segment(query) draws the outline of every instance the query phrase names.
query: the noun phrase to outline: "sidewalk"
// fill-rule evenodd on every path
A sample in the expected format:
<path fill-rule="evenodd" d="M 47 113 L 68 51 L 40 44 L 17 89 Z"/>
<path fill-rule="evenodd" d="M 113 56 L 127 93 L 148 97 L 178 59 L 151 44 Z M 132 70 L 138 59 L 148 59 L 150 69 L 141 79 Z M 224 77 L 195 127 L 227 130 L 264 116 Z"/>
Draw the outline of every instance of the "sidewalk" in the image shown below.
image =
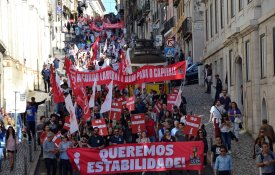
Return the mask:
<path fill-rule="evenodd" d="M 26 139 L 23 139 L 21 143 L 18 145 L 16 158 L 15 163 L 14 172 L 12 173 L 9 172 L 9 163 L 7 158 L 2 161 L 2 171 L 1 175 L 9 175 L 13 174 L 18 175 L 34 175 L 35 173 L 36 167 L 39 160 L 40 152 L 41 154 L 40 146 L 37 145 L 36 151 L 34 148 L 34 144 L 30 145 Z M 50 104 L 50 97 L 48 93 L 46 93 L 38 91 L 32 91 L 30 92 L 29 92 L 27 97 L 27 101 L 31 101 L 30 100 L 31 97 L 35 97 L 36 101 L 38 102 L 43 100 L 47 97 L 46 103 L 39 106 L 37 114 L 37 124 L 39 121 L 40 116 L 45 115 L 46 117 L 50 115 L 52 113 L 48 112 L 52 110 L 53 109 L 48 107 Z"/>

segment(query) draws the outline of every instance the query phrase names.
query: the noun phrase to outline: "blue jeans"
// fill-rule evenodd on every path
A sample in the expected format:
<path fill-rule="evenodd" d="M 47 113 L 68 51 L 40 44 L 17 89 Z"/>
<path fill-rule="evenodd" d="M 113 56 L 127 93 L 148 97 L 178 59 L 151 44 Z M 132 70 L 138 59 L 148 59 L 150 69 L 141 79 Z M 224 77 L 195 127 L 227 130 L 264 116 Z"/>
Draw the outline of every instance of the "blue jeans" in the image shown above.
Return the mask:
<path fill-rule="evenodd" d="M 231 150 L 231 138 L 228 132 L 221 132 L 222 142 L 223 140 L 223 145 L 226 146 L 227 149 L 230 150 Z"/>

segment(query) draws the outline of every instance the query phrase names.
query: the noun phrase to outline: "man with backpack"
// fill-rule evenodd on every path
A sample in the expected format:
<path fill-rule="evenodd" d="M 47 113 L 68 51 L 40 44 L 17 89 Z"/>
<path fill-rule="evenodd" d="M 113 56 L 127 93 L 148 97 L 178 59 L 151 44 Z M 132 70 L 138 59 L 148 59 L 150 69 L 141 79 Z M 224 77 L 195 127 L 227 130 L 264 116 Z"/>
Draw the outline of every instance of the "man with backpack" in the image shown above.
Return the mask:
<path fill-rule="evenodd" d="M 256 161 L 256 166 L 260 168 L 260 174 L 263 175 L 274 175 L 275 171 L 274 170 L 275 162 L 274 157 L 275 157 L 274 153 L 270 151 L 269 144 L 264 142 L 263 144 L 262 142 L 262 153 L 257 156 Z"/>

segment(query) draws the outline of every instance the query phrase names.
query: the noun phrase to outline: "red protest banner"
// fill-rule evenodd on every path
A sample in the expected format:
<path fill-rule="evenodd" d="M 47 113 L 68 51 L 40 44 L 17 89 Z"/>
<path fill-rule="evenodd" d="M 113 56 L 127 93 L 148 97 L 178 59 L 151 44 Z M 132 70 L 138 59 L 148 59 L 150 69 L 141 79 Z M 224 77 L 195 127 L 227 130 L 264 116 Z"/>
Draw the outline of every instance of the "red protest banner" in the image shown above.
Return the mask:
<path fill-rule="evenodd" d="M 185 124 L 184 129 L 184 134 L 187 134 L 193 136 L 197 136 L 197 133 L 199 129 L 201 122 L 201 117 L 197 116 L 187 115 Z"/>
<path fill-rule="evenodd" d="M 121 115 L 122 111 L 122 104 L 121 102 L 117 102 L 113 101 L 112 104 L 110 114 L 110 119 L 112 120 L 116 120 L 116 121 L 120 120 Z"/>
<path fill-rule="evenodd" d="M 104 22 L 103 23 L 103 28 L 106 29 L 115 29 L 124 28 L 124 22 L 120 22 L 113 24 L 108 23 Z"/>
<path fill-rule="evenodd" d="M 135 97 L 133 96 L 131 97 L 130 97 L 125 101 L 127 101 L 126 105 L 126 109 L 127 107 L 129 111 L 133 111 L 134 109 Z"/>
<path fill-rule="evenodd" d="M 141 131 L 145 131 L 146 130 L 145 123 L 145 115 L 143 114 L 132 114 L 131 116 L 132 132 L 133 133 L 137 133 Z"/>
<path fill-rule="evenodd" d="M 172 93 L 173 94 L 178 94 L 179 90 L 178 88 L 173 88 Z"/>
<path fill-rule="evenodd" d="M 94 82 L 95 79 L 97 79 L 97 83 L 98 85 L 107 84 L 112 80 L 114 81 L 114 84 L 121 85 L 127 85 L 140 84 L 148 82 L 160 82 L 171 80 L 184 79 L 185 77 L 186 62 L 182 61 L 171 65 L 165 66 L 154 66 L 146 65 L 140 68 L 135 72 L 131 74 L 127 75 L 123 75 L 119 74 L 119 71 L 116 71 L 112 68 L 108 66 L 108 67 L 95 71 L 91 72 L 87 72 L 79 71 L 71 69 L 68 71 L 74 72 L 74 74 L 77 74 L 77 80 L 76 78 L 77 83 L 83 82 L 85 86 L 92 86 Z"/>
<path fill-rule="evenodd" d="M 177 94 L 168 94 L 167 97 L 167 109 L 170 111 L 174 110 L 173 109 L 173 105 L 174 107 L 177 98 Z"/>
<path fill-rule="evenodd" d="M 62 141 L 60 137 L 61 137 L 61 132 L 59 131 L 60 132 L 56 133 L 52 140 L 55 144 L 57 147 L 58 147 L 61 142 Z"/>
<path fill-rule="evenodd" d="M 120 97 L 116 99 L 115 100 L 115 101 L 120 102 L 123 104 L 121 105 L 126 105 L 127 101 L 126 101 L 125 97 Z"/>
<path fill-rule="evenodd" d="M 108 134 L 108 132 L 106 124 L 105 119 L 94 119 L 93 121 L 92 119 L 92 124 L 93 128 L 98 127 L 99 129 L 99 135 L 103 136 L 107 136 Z"/>
<path fill-rule="evenodd" d="M 172 170 L 202 170 L 203 166 L 204 156 L 203 157 L 204 146 L 202 141 L 192 141 L 188 142 L 175 142 L 171 143 L 167 142 L 159 142 L 143 144 L 123 144 L 111 146 L 102 149 L 80 148 L 71 148 L 67 149 L 67 151 L 71 165 L 78 168 L 78 169 L 82 175 L 103 174 L 111 174 L 141 172 L 149 172 L 151 171 L 164 172 Z"/>
<path fill-rule="evenodd" d="M 159 114 L 162 109 L 162 104 L 158 101 L 155 105 L 153 109 L 153 113 L 154 111 L 158 116 Z"/>

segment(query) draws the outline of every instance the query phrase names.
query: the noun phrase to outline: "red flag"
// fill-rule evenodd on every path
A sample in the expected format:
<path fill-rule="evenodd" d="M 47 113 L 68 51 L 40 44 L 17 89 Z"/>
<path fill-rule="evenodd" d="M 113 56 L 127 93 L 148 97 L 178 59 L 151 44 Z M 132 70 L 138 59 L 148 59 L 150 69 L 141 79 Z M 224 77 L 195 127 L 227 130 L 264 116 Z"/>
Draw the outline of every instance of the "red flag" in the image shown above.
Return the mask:
<path fill-rule="evenodd" d="M 90 117 L 91 112 L 90 111 L 87 95 L 86 91 L 86 87 L 84 87 L 83 82 L 82 80 L 78 85 L 76 89 L 76 93 L 75 94 L 77 104 L 82 108 L 84 115 L 84 121 L 88 120 Z"/>
<path fill-rule="evenodd" d="M 93 45 L 91 51 L 92 49 L 93 54 L 92 59 L 92 61 L 96 60 L 99 46 L 100 37 L 97 37 Z"/>
<path fill-rule="evenodd" d="M 126 64 L 125 59 L 125 55 L 123 51 L 121 51 L 120 60 L 119 70 L 119 74 L 123 74 L 124 75 L 125 74 Z"/>
<path fill-rule="evenodd" d="M 83 83 L 83 80 L 77 84 L 77 78 L 76 73 L 71 63 L 68 59 L 65 59 L 65 62 L 66 72 L 69 78 L 71 86 L 73 93 L 76 98 L 76 100 L 77 104 L 81 107 L 84 113 L 84 120 L 86 120 L 90 118 L 90 110 L 87 96 L 86 91 L 86 89 Z"/>
<path fill-rule="evenodd" d="M 133 96 L 131 97 L 130 97 L 127 99 L 126 108 L 128 108 L 129 111 L 133 111 L 134 110 L 134 106 L 135 100 L 134 102 L 135 97 Z"/>
<path fill-rule="evenodd" d="M 40 138 L 40 142 L 42 145 L 47 138 L 47 136 L 48 132 L 45 131 L 41 133 Z"/>
<path fill-rule="evenodd" d="M 53 72 L 53 68 L 51 65 L 50 71 L 51 75 L 50 76 L 50 80 L 52 88 L 52 92 L 54 99 L 53 97 L 54 103 L 57 103 L 64 102 L 64 98 L 63 93 L 59 85 L 59 83 L 60 79 L 58 75 Z"/>
<path fill-rule="evenodd" d="M 63 128 L 64 129 L 68 130 L 69 132 L 70 128 L 70 117 L 68 116 L 66 117 L 65 118 L 65 122 Z"/>

